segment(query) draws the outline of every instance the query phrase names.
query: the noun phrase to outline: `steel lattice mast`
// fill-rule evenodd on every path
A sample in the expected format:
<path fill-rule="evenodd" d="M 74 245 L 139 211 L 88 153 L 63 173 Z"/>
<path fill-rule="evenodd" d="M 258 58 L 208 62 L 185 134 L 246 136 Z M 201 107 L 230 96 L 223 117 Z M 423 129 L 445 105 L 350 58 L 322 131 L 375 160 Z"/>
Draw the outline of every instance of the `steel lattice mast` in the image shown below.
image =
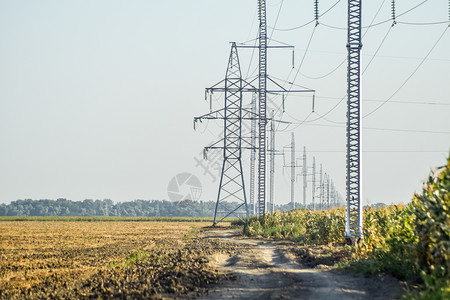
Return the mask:
<path fill-rule="evenodd" d="M 257 208 L 255 196 L 255 174 L 256 176 L 255 168 L 256 154 L 256 150 L 252 149 L 251 151 L 250 164 L 250 202 L 252 206 L 253 215 L 257 214 Z M 257 140 L 256 131 L 257 119 L 252 117 L 251 124 L 251 132 L 250 143 L 252 148 L 256 148 L 256 138 Z M 252 95 L 251 110 L 252 114 L 257 115 L 257 93 L 253 93 Z"/>
<path fill-rule="evenodd" d="M 209 113 L 200 117 L 194 117 L 194 128 L 196 121 L 206 119 L 218 119 L 223 120 L 224 128 L 224 138 L 205 148 L 205 152 L 210 149 L 219 149 L 223 150 L 223 160 L 222 169 L 214 217 L 214 225 L 230 215 L 241 217 L 245 216 L 247 220 L 249 216 L 241 158 L 242 153 L 242 149 L 250 149 L 254 150 L 250 143 L 242 138 L 242 121 L 256 119 L 253 113 L 242 108 L 242 96 L 243 92 L 256 92 L 256 88 L 251 85 L 242 79 L 236 43 L 232 43 L 225 80 L 222 81 L 210 88 L 206 88 L 206 94 L 219 91 L 225 93 L 225 104 L 224 108 Z M 224 82 L 224 87 L 218 86 Z M 242 142 L 249 146 L 242 146 Z"/>
<path fill-rule="evenodd" d="M 315 202 L 316 186 L 316 168 L 315 157 L 313 156 L 312 174 L 312 209 L 315 210 L 316 210 Z"/>
<path fill-rule="evenodd" d="M 304 146 L 302 161 L 302 167 L 303 185 L 303 208 L 306 208 L 306 197 L 307 179 L 308 172 L 307 167 L 307 162 L 306 147 Z"/>
<path fill-rule="evenodd" d="M 273 213 L 274 211 L 274 190 L 275 168 L 275 119 L 274 121 L 275 114 L 273 110 L 272 110 L 271 114 L 270 131 L 270 148 L 268 149 L 269 153 L 269 163 L 270 173 L 269 171 L 270 179 L 269 189 L 270 193 L 269 202 L 269 206 L 268 210 Z"/>
<path fill-rule="evenodd" d="M 266 0 L 258 0 L 259 24 L 259 46 L 250 46 L 243 44 L 237 46 L 234 42 L 231 50 L 236 52 L 237 58 L 237 48 L 259 48 L 259 62 L 258 87 L 253 87 L 253 80 L 247 82 L 241 78 L 240 96 L 244 92 L 258 93 L 257 109 L 252 105 L 252 111 L 240 108 L 241 113 L 240 120 L 258 120 L 258 124 L 254 123 L 254 127 L 258 126 L 258 142 L 256 145 L 256 131 L 252 129 L 252 136 L 250 142 L 240 136 L 239 144 L 244 141 L 248 147 L 241 147 L 244 149 L 258 150 L 258 169 L 257 200 L 253 196 L 254 212 L 261 217 L 267 210 L 266 193 L 266 176 L 267 168 L 266 164 L 267 146 L 267 101 L 266 96 L 268 93 L 273 94 L 296 93 L 301 92 L 316 92 L 313 90 L 289 90 L 283 87 L 267 75 L 267 52 L 268 48 L 294 48 L 285 44 L 281 45 L 269 46 L 267 44 L 266 5 Z M 194 130 L 195 128 L 195 122 L 204 119 L 223 119 L 225 128 L 227 128 L 227 120 L 231 122 L 230 115 L 233 119 L 237 114 L 227 114 L 227 107 L 216 111 L 212 111 L 208 114 L 194 118 Z M 217 207 L 219 207 L 221 202 L 221 190 L 228 184 L 222 184 L 223 179 L 236 182 L 236 178 L 230 178 L 224 175 L 224 171 L 222 171 L 221 181 L 218 196 Z M 226 88 L 217 87 L 219 83 L 212 87 L 205 90 L 207 95 L 217 91 L 222 92 L 230 92 L 232 96 L 234 93 Z M 222 149 L 227 147 L 218 147 L 216 143 L 204 149 Z M 266 90 L 268 81 L 275 85 L 275 89 Z M 244 188 L 241 189 L 244 191 L 244 201 L 248 217 L 248 212 Z M 230 197 L 234 197 L 238 193 L 226 191 Z M 228 215 L 237 213 L 236 209 L 229 210 Z M 226 130 L 225 130 L 224 142 L 226 146 Z M 254 190 L 252 185 L 251 187 L 251 197 Z M 225 168 L 225 161 L 223 170 L 230 170 L 230 168 Z M 254 179 L 254 175 L 251 169 L 250 174 Z M 244 186 L 244 181 L 242 178 L 242 187 Z M 224 158 L 227 152 L 224 150 Z M 251 185 L 254 181 L 251 177 Z M 214 225 L 216 223 L 216 211 Z M 240 175 L 241 179 L 242 177 L 242 169 Z M 240 159 L 238 164 L 241 165 Z"/>
<path fill-rule="evenodd" d="M 291 137 L 291 162 L 290 166 L 291 168 L 291 203 L 292 209 L 295 209 L 295 193 L 294 195 L 295 189 L 294 190 L 295 185 L 295 176 L 296 178 L 295 171 L 296 164 L 295 151 L 295 141 L 294 132 L 292 132 Z"/>
<path fill-rule="evenodd" d="M 319 186 L 319 192 L 320 190 L 319 196 L 320 208 L 322 211 L 323 207 L 323 203 L 324 191 L 323 173 L 322 164 L 320 164 L 320 169 Z"/>
<path fill-rule="evenodd" d="M 242 140 L 241 136 L 242 130 L 242 78 L 236 44 L 232 44 L 225 82 L 225 107 L 223 151 L 223 164 L 215 213 L 213 225 L 217 223 L 217 217 L 218 213 L 225 214 L 225 218 L 231 214 L 245 214 L 248 220 L 248 210 L 245 189 L 242 167 L 241 156 L 242 152 L 241 145 Z M 223 201 L 238 200 L 239 206 L 232 208 L 228 207 Z M 243 208 L 245 211 L 238 211 Z"/>
<path fill-rule="evenodd" d="M 362 45 L 361 38 L 361 4 L 362 0 L 348 0 L 348 41 L 347 45 L 348 53 L 348 81 L 347 122 L 347 143 L 346 166 L 347 173 L 346 176 L 346 200 L 347 204 L 346 213 L 346 228 L 345 237 L 354 242 L 362 238 L 362 218 L 361 189 L 360 182 L 361 168 L 360 170 L 361 152 L 360 129 L 361 125 L 360 102 L 360 53 Z"/>
<path fill-rule="evenodd" d="M 266 13 L 266 0 L 258 0 L 259 10 L 259 19 L 260 23 L 259 28 L 259 125 L 258 123 L 259 131 L 258 166 L 258 212 L 261 216 L 266 210 L 266 129 L 267 119 L 266 104 L 267 58 L 267 36 Z"/>

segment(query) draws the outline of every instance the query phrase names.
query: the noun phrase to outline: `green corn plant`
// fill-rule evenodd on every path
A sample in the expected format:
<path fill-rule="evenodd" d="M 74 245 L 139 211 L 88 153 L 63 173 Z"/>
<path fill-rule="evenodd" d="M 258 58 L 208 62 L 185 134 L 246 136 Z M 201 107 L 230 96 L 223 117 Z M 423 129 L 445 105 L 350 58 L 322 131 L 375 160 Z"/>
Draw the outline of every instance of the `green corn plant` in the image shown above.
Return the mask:
<path fill-rule="evenodd" d="M 423 188 L 422 194 L 416 194 L 412 201 L 414 212 L 416 219 L 415 233 L 418 238 L 418 242 L 416 246 L 415 261 L 427 274 L 448 280 L 450 279 L 450 197 L 449 193 L 450 185 L 450 176 L 449 172 L 450 166 L 450 156 L 445 166 L 437 169 L 434 173 L 429 176 L 428 180 Z"/>

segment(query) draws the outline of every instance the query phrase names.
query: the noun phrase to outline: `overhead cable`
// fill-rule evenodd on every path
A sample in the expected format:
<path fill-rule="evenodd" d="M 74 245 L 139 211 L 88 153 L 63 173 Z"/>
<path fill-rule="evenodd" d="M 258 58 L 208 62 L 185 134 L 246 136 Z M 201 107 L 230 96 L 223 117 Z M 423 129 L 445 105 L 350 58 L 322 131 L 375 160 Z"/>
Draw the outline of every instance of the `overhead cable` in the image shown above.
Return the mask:
<path fill-rule="evenodd" d="M 395 20 L 396 20 L 400 17 L 408 13 L 422 5 L 428 1 L 429 0 L 424 0 L 424 1 L 406 11 L 400 14 L 395 16 Z M 369 28 L 381 25 L 389 22 L 392 21 L 392 18 L 373 24 L 371 24 L 367 26 L 363 26 L 360 28 Z M 322 21 L 321 24 L 322 25 L 329 28 L 340 30 L 347 30 L 347 27 L 341 27 L 325 24 Z M 401 23 L 397 21 L 395 21 L 398 23 Z"/>
<path fill-rule="evenodd" d="M 434 49 L 438 44 L 442 38 L 445 34 L 447 30 L 450 26 L 447 26 L 438 39 L 434 44 L 430 50 L 418 65 L 414 70 L 406 79 L 402 84 L 392 95 L 376 108 L 370 112 L 363 116 L 363 118 L 365 118 L 369 116 L 375 112 L 383 106 L 393 98 L 408 82 L 419 69 L 423 64 Z"/>
<path fill-rule="evenodd" d="M 316 18 L 313 19 L 303 24 L 302 25 L 291 28 L 283 28 L 285 29 L 280 28 L 276 28 L 268 27 L 271 29 L 275 31 L 291 31 L 299 29 L 307 26 L 312 23 L 316 21 L 317 22 Z M 339 0 L 335 3 L 328 9 L 322 14 L 321 14 L 317 17 L 322 17 L 335 7 L 341 0 Z"/>

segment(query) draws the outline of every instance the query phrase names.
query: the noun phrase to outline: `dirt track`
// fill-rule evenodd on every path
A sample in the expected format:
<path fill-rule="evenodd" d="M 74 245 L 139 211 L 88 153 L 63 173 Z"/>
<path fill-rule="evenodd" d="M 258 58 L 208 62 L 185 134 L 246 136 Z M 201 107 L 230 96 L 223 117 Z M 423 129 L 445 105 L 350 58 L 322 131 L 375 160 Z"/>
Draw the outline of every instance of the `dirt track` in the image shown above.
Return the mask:
<path fill-rule="evenodd" d="M 211 287 L 206 295 L 202 296 L 198 299 L 337 299 L 341 300 L 352 299 L 396 299 L 401 289 L 400 285 L 397 281 L 387 277 L 367 278 L 319 268 L 314 269 L 302 266 L 283 244 L 264 240 L 249 239 L 240 236 L 238 230 L 225 229 L 211 229 L 202 234 L 203 238 L 225 240 L 239 244 L 244 249 L 242 253 L 231 257 L 218 254 L 210 257 L 211 262 L 223 272 L 230 272 L 236 275 L 236 281 L 229 281 Z"/>

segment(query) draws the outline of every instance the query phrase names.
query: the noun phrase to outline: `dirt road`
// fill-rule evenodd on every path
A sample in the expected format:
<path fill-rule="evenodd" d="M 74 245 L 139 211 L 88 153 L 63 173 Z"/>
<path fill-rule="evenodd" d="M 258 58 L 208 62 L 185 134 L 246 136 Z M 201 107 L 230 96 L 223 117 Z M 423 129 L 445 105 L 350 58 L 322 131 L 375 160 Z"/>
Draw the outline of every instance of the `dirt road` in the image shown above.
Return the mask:
<path fill-rule="evenodd" d="M 397 299 L 401 288 L 399 282 L 388 277 L 370 278 L 365 278 L 340 272 L 317 268 L 313 269 L 300 265 L 284 244 L 268 241 L 245 238 L 240 235 L 238 230 L 232 229 L 213 229 L 206 231 L 202 234 L 203 238 L 224 240 L 239 244 L 243 250 L 241 254 L 230 256 L 218 254 L 210 257 L 211 262 L 222 272 L 230 272 L 236 275 L 236 280 L 225 282 L 211 287 L 206 294 L 198 299 L 337 299 L 341 300 L 352 299 Z"/>

